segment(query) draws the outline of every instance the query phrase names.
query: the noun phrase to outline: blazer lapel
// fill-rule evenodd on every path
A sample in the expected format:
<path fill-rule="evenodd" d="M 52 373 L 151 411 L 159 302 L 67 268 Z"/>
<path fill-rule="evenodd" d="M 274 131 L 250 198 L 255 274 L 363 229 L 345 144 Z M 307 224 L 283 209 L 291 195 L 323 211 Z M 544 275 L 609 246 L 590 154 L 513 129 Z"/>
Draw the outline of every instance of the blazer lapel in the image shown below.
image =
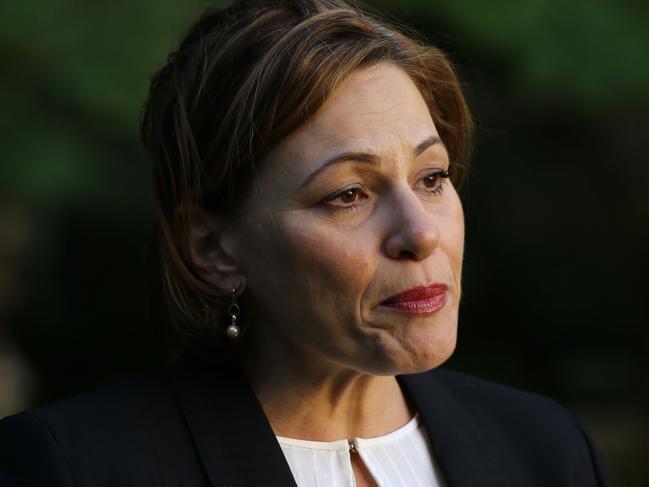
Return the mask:
<path fill-rule="evenodd" d="M 259 403 L 241 370 L 233 361 L 210 365 L 183 356 L 171 369 L 171 381 L 181 410 L 211 484 L 215 487 L 262 486 L 297 486 L 280 447 Z M 396 376 L 399 383 L 415 404 L 420 413 L 429 436 L 433 452 L 440 465 L 448 487 L 505 487 L 511 484 L 501 467 L 490 445 L 481 433 L 475 421 L 460 401 L 436 378 L 434 370 L 425 373 Z"/>
<path fill-rule="evenodd" d="M 199 364 L 184 356 L 171 368 L 171 380 L 182 412 L 210 481 L 214 487 L 261 486 L 297 486 L 280 447 L 259 403 L 241 370 L 232 362 L 226 362 L 216 365 Z"/>
<path fill-rule="evenodd" d="M 493 454 L 493 449 L 482 435 L 476 423 L 463 405 L 442 383 L 435 379 L 435 370 L 423 373 L 397 376 L 398 381 L 417 406 L 430 439 L 433 452 L 443 472 L 448 487 L 484 487 L 493 486 L 503 487 L 511 484 Z"/>

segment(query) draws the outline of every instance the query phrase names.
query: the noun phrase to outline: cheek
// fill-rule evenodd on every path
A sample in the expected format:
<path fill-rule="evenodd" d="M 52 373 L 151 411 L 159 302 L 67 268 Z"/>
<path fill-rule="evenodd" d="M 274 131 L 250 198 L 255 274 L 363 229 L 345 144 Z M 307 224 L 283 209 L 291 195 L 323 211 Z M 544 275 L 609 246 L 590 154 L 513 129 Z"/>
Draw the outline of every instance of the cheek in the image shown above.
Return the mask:
<path fill-rule="evenodd" d="M 289 221 L 286 226 L 283 251 L 296 271 L 299 270 L 305 279 L 329 287 L 334 291 L 345 289 L 350 292 L 355 288 L 360 291 L 364 286 L 364 278 L 371 273 L 371 262 L 369 258 L 368 250 L 371 243 L 364 241 L 363 237 L 347 230 L 343 233 L 334 228 L 320 224 L 305 225 L 304 222 L 293 222 Z"/>
<path fill-rule="evenodd" d="M 455 224 L 453 231 L 453 244 L 454 250 L 453 255 L 456 262 L 456 266 L 461 267 L 463 259 L 464 247 L 464 224 L 462 219 L 461 221 Z"/>
<path fill-rule="evenodd" d="M 348 230 L 342 231 L 323 224 L 313 216 L 296 215 L 292 218 L 286 215 L 281 221 L 277 220 L 272 232 L 267 234 L 265 240 L 255 239 L 257 243 L 252 250 L 253 264 L 250 268 L 251 287 L 255 293 L 269 294 L 262 300 L 272 306 L 277 300 L 286 303 L 285 297 L 290 298 L 290 308 L 304 319 L 308 318 L 320 320 L 348 317 L 356 314 L 361 296 L 368 285 L 374 271 L 368 250 L 374 244 Z M 278 296 L 280 292 L 284 297 Z"/>
<path fill-rule="evenodd" d="M 440 229 L 441 239 L 446 253 L 449 257 L 453 270 L 459 274 L 461 270 L 464 250 L 464 215 L 462 205 L 456 194 L 453 203 L 450 207 L 443 224 Z"/>

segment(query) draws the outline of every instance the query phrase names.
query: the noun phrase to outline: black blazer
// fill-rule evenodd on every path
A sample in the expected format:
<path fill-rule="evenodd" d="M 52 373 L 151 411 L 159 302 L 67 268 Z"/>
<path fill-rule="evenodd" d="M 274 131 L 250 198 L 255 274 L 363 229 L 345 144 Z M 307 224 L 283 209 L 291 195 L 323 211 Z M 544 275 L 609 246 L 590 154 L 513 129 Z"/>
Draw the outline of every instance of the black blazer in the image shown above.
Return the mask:
<path fill-rule="evenodd" d="M 241 371 L 231 362 L 217 366 L 203 364 L 187 357 L 160 372 L 120 385 L 66 400 L 31 412 L 21 413 L 0 421 L 0 482 L 21 487 L 101 487 L 296 486 L 291 473 L 263 411 Z M 513 487 L 609 486 L 604 466 L 590 439 L 572 415 L 552 400 L 442 369 L 396 377 L 419 411 L 448 486 Z"/>

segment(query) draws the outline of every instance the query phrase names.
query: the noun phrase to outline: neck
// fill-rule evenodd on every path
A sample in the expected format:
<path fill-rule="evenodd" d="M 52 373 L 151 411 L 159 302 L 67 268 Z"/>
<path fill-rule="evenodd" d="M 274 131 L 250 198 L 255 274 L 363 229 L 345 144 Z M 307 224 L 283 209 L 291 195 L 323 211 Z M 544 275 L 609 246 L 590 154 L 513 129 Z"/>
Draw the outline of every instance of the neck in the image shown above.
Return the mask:
<path fill-rule="evenodd" d="M 394 376 L 378 376 L 366 374 L 299 349 L 288 342 L 251 337 L 239 356 L 238 362 L 248 379 L 276 435 L 315 441 L 331 441 L 343 438 L 372 437 L 383 435 L 395 430 L 409 421 L 414 414 Z M 263 342 L 263 347 L 255 344 Z"/>

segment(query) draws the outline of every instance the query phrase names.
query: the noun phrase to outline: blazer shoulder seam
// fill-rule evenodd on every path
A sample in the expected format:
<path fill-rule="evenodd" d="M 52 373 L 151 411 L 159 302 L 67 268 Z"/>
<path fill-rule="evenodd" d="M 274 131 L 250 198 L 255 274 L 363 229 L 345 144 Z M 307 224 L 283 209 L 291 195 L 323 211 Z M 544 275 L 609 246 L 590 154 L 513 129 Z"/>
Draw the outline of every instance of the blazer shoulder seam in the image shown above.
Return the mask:
<path fill-rule="evenodd" d="M 37 412 L 30 412 L 32 413 L 27 413 L 31 419 L 33 423 L 37 423 L 39 427 L 46 431 L 50 438 L 52 443 L 54 444 L 65 466 L 67 472 L 71 487 L 74 487 L 75 484 L 73 476 L 71 467 L 65 455 L 61 444 L 59 440 L 51 426 L 44 418 L 41 418 Z"/>

